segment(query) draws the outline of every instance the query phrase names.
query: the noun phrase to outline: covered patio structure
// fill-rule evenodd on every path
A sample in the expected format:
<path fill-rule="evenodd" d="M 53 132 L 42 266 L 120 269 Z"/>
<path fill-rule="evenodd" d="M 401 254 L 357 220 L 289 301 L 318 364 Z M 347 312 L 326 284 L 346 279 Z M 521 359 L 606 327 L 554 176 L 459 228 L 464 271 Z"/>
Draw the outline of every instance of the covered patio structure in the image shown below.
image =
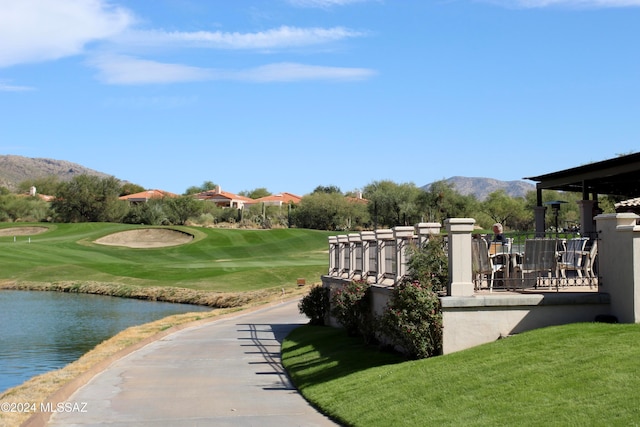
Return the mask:
<path fill-rule="evenodd" d="M 536 182 L 537 202 L 535 213 L 535 226 L 536 232 L 543 233 L 545 228 L 545 216 L 546 208 L 543 204 L 542 197 L 542 190 L 552 190 L 583 193 L 580 203 L 580 214 L 581 226 L 580 231 L 582 235 L 591 235 L 596 231 L 594 217 L 601 213 L 598 204 L 598 195 L 608 195 L 632 198 L 640 196 L 640 153 L 635 153 L 568 169 L 537 176 L 522 178 Z"/>

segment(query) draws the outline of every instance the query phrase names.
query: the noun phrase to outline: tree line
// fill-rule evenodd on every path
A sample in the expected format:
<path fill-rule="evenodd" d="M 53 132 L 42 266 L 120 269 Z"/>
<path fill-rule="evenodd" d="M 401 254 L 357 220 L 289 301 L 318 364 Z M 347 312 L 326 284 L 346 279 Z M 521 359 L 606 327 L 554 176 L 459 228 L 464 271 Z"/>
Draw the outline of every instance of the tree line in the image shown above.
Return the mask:
<path fill-rule="evenodd" d="M 280 207 L 257 204 L 241 209 L 219 207 L 214 204 L 195 199 L 192 195 L 217 188 L 213 182 L 205 181 L 202 185 L 189 187 L 182 196 L 152 199 L 145 203 L 133 204 L 119 199 L 120 196 L 142 192 L 145 188 L 129 183 L 122 183 L 114 177 L 103 178 L 90 175 L 80 175 L 67 182 L 60 182 L 54 177 L 25 181 L 18 186 L 18 195 L 0 187 L 0 221 L 103 222 L 116 222 L 153 225 L 210 225 L 218 223 L 239 223 L 246 226 L 267 228 L 280 227 L 292 227 L 339 231 L 354 231 L 414 224 L 421 222 L 441 222 L 452 217 L 473 217 L 482 229 L 490 229 L 493 223 L 501 222 L 508 231 L 533 230 L 536 192 L 531 190 L 525 197 L 511 197 L 503 190 L 495 191 L 482 201 L 471 195 L 462 195 L 450 184 L 443 180 L 435 182 L 426 191 L 411 183 L 398 183 L 388 180 L 372 182 L 359 191 L 344 192 L 337 186 L 317 186 L 312 193 L 304 196 L 299 204 Z M 569 229 L 578 225 L 580 220 L 577 202 L 581 198 L 580 194 L 544 190 L 543 201 L 564 200 L 557 219 L 559 227 Z M 243 196 L 255 199 L 271 194 L 265 187 L 241 192 Z M 51 202 L 23 195 L 34 185 L 39 193 L 54 196 Z M 614 200 L 601 196 L 598 205 L 605 212 L 613 212 Z M 556 220 L 547 214 L 550 228 Z"/>

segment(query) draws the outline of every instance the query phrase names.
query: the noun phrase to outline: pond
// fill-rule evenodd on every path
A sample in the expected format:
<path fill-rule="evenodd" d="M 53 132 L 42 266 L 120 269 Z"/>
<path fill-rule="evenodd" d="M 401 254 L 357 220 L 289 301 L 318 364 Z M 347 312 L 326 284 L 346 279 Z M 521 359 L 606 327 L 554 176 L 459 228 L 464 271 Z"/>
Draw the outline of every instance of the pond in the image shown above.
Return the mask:
<path fill-rule="evenodd" d="M 100 343 L 129 327 L 154 321 L 175 314 L 200 311 L 211 311 L 210 307 L 149 301 L 94 295 L 47 292 L 1 290 L 0 295 L 0 393 L 24 382 L 34 376 L 63 367 L 74 361 Z"/>

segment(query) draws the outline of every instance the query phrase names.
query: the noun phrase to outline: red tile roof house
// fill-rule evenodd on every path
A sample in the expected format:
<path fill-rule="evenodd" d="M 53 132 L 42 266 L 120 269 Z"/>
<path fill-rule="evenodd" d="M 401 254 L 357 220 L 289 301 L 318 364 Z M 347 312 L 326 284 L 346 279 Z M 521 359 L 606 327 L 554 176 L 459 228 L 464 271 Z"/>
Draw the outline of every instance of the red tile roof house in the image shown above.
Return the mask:
<path fill-rule="evenodd" d="M 212 202 L 221 207 L 228 207 L 241 209 L 246 205 L 255 203 L 255 200 L 228 192 L 222 190 L 220 186 L 217 186 L 215 190 L 210 190 L 195 194 L 194 197 L 199 200 Z"/>
<path fill-rule="evenodd" d="M 302 197 L 289 193 L 285 192 L 283 193 L 267 196 L 253 200 L 250 204 L 255 204 L 262 203 L 266 206 L 276 206 L 281 207 L 285 205 L 293 204 L 297 204 L 301 201 Z"/>
<path fill-rule="evenodd" d="M 132 203 L 145 203 L 151 199 L 162 199 L 166 197 L 173 198 L 180 197 L 176 194 L 161 190 L 154 189 L 152 190 L 148 190 L 141 192 L 123 196 L 119 197 L 120 200 L 124 200 L 128 201 Z"/>

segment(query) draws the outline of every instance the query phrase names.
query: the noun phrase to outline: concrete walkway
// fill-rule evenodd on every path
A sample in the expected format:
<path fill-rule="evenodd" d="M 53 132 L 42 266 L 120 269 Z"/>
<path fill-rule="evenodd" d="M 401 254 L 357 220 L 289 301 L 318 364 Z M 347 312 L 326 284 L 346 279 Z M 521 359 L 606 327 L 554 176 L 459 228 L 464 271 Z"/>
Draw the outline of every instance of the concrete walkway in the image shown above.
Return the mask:
<path fill-rule="evenodd" d="M 292 329 L 309 321 L 298 313 L 297 300 L 283 303 L 181 330 L 152 343 L 116 361 L 80 388 L 65 402 L 66 408 L 52 415 L 47 425 L 52 427 L 95 426 L 126 427 L 167 426 L 336 426 L 333 422 L 319 413 L 306 402 L 292 385 L 280 363 L 280 346 L 283 339 Z"/>

